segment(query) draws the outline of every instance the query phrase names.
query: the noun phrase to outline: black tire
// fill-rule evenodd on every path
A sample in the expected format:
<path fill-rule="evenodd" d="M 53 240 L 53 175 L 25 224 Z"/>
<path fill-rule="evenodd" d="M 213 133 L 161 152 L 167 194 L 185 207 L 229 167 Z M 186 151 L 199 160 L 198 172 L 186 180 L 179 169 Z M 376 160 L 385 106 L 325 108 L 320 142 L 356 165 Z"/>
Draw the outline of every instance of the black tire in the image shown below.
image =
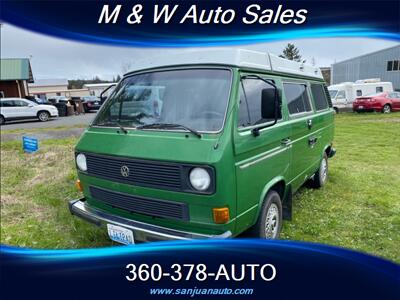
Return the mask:
<path fill-rule="evenodd" d="M 260 214 L 256 223 L 251 229 L 250 234 L 254 237 L 264 239 L 278 239 L 281 231 L 283 218 L 282 217 L 282 207 L 281 198 L 279 194 L 275 191 L 271 189 L 266 196 L 260 212 Z M 267 225 L 269 229 L 269 234 L 267 234 Z M 267 222 L 269 222 L 269 226 L 268 226 Z"/>
<path fill-rule="evenodd" d="M 46 111 L 39 111 L 37 115 L 38 118 L 41 122 L 45 122 L 49 120 L 50 118 L 50 113 Z"/>
<path fill-rule="evenodd" d="M 382 109 L 382 113 L 390 113 L 391 111 L 391 106 L 389 104 L 385 104 Z"/>
<path fill-rule="evenodd" d="M 320 188 L 326 184 L 328 177 L 328 169 L 329 171 L 328 162 L 328 158 L 326 153 L 324 153 L 324 155 L 320 163 L 319 169 L 317 171 L 314 175 L 313 180 L 313 187 L 316 188 Z"/>
<path fill-rule="evenodd" d="M 339 114 L 339 109 L 335 107 L 334 106 L 334 110 L 336 114 Z"/>
<path fill-rule="evenodd" d="M 0 125 L 4 125 L 5 123 L 5 119 L 3 115 L 0 115 Z"/>

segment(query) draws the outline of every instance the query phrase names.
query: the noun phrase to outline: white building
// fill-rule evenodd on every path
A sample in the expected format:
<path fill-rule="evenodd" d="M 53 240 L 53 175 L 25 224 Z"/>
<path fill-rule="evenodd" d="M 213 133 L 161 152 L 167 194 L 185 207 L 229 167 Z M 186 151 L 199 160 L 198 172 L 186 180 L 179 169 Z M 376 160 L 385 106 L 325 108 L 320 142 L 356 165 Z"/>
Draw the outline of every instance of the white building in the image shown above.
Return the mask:
<path fill-rule="evenodd" d="M 111 85 L 117 84 L 115 83 L 100 83 L 96 84 L 85 84 L 82 86 L 88 90 L 90 95 L 99 97 L 102 92 Z"/>
<path fill-rule="evenodd" d="M 51 97 L 58 96 L 73 97 L 77 97 L 88 96 L 89 92 L 87 88 L 81 89 L 68 89 L 68 79 L 35 79 L 35 83 L 29 84 L 29 94 L 43 99 L 47 99 Z"/>

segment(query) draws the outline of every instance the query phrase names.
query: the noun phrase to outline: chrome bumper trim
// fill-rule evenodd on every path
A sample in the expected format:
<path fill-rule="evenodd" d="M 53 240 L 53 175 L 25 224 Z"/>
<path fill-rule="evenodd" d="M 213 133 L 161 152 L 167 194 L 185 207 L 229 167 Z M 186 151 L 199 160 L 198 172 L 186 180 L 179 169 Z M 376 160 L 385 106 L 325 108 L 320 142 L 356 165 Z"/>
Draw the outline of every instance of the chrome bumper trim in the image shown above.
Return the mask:
<path fill-rule="evenodd" d="M 135 239 L 141 241 L 164 240 L 177 240 L 200 239 L 208 239 L 212 238 L 219 239 L 224 239 L 232 237 L 232 232 L 227 231 L 219 235 L 210 235 L 188 232 L 172 229 L 128 219 L 114 215 L 109 214 L 102 210 L 90 207 L 85 202 L 85 198 L 69 201 L 69 209 L 72 214 L 98 226 L 101 226 L 107 224 L 111 224 L 124 227 L 133 231 Z"/>

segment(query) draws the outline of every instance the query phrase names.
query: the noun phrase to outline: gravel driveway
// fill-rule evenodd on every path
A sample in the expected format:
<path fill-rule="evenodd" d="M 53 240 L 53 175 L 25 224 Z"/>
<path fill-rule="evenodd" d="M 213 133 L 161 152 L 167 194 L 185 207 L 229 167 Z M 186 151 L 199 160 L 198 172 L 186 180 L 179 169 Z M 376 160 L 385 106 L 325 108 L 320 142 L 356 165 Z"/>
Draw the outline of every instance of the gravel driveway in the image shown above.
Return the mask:
<path fill-rule="evenodd" d="M 74 116 L 60 117 L 50 120 L 46 122 L 41 122 L 37 120 L 29 120 L 9 122 L 1 126 L 2 131 L 3 130 L 25 129 L 40 128 L 51 128 L 63 126 L 87 125 L 93 120 L 97 113 L 93 112 L 94 113 L 88 113 Z"/>

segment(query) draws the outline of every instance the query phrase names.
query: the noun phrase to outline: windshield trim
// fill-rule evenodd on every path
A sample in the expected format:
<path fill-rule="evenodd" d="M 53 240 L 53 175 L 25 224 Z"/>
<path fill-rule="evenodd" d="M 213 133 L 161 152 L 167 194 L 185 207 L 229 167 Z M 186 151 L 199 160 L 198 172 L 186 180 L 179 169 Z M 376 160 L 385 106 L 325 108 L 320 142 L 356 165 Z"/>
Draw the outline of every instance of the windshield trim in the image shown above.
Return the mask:
<path fill-rule="evenodd" d="M 177 66 L 169 67 L 164 67 L 155 69 L 133 72 L 135 73 L 129 73 L 125 78 L 124 76 L 115 88 L 113 92 L 117 90 L 124 79 L 138 75 L 157 72 L 170 71 L 178 70 L 209 69 L 226 70 L 230 72 L 229 94 L 226 100 L 227 102 L 224 114 L 224 118 L 220 129 L 215 131 L 207 131 L 195 130 L 198 132 L 204 134 L 217 134 L 222 133 L 224 129 L 226 124 L 227 115 L 230 103 L 232 92 L 233 81 L 233 77 L 234 73 L 231 67 L 202 65 L 195 66 L 189 66 L 175 67 Z M 103 126 L 94 124 L 102 111 L 106 105 L 109 99 L 104 103 L 94 119 L 88 127 L 103 128 L 118 128 L 118 125 L 112 126 Z M 154 131 L 177 132 L 188 132 L 187 130 L 181 129 L 157 129 L 153 128 L 151 129 L 146 129 L 146 131 Z M 125 129 L 130 130 L 140 130 L 135 126 L 124 126 Z"/>

